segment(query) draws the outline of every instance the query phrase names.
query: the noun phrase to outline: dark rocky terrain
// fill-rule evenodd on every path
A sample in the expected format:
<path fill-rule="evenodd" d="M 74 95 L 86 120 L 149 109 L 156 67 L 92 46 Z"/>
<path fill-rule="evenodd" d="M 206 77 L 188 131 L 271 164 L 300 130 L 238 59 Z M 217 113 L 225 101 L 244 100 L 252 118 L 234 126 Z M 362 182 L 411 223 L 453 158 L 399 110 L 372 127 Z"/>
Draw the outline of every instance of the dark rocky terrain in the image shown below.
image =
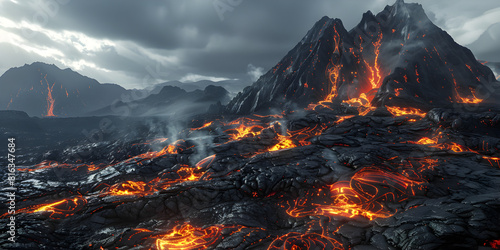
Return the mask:
<path fill-rule="evenodd" d="M 357 109 L 337 107 L 337 112 L 324 108 L 319 111 L 297 112 L 270 117 L 252 116 L 229 121 L 221 117 L 204 126 L 204 121 L 194 121 L 190 127 L 176 134 L 183 140 L 146 138 L 134 141 L 115 140 L 69 147 L 52 160 L 48 153 L 40 164 L 20 166 L 18 177 L 18 196 L 21 204 L 17 216 L 19 238 L 14 245 L 3 236 L 1 244 L 6 249 L 145 249 L 153 247 L 161 249 L 179 249 L 189 243 L 190 249 L 212 248 L 217 249 L 289 249 L 293 246 L 324 246 L 328 249 L 473 249 L 494 244 L 500 237 L 500 138 L 499 110 L 466 112 L 443 109 L 433 109 L 423 117 L 416 115 L 393 115 L 382 107 L 364 116 L 356 116 Z M 83 154 L 90 149 L 91 155 Z"/>

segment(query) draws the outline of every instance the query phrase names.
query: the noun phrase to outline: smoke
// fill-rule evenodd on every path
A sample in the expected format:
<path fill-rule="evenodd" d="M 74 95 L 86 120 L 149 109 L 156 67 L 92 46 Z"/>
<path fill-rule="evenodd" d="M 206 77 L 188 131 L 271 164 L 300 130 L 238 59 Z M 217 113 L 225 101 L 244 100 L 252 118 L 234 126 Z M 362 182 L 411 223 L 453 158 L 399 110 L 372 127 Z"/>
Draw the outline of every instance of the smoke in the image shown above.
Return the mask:
<path fill-rule="evenodd" d="M 190 73 L 178 80 L 181 82 L 195 82 L 205 80 L 216 82 L 228 80 L 232 80 L 229 78 L 221 77 L 207 76 L 196 74 L 195 74 Z"/>
<path fill-rule="evenodd" d="M 253 82 L 257 81 L 259 77 L 263 75 L 264 73 L 264 69 L 261 67 L 257 67 L 252 64 L 248 64 L 247 69 L 247 73 L 250 77 Z"/>

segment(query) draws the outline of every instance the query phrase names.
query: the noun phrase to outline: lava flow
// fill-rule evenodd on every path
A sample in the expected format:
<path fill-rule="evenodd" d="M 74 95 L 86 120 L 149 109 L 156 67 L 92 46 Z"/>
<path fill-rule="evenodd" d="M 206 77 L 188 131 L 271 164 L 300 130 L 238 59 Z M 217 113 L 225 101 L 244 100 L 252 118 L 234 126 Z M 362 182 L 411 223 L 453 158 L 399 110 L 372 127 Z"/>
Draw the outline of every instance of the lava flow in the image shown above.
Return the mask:
<path fill-rule="evenodd" d="M 59 201 L 44 205 L 40 205 L 34 209 L 25 213 L 45 213 L 49 214 L 49 217 L 53 219 L 61 219 L 70 216 L 74 215 L 75 213 L 79 211 L 87 204 L 87 200 L 81 196 L 77 196 L 77 197 L 65 199 Z"/>
<path fill-rule="evenodd" d="M 388 110 L 394 116 L 395 116 L 416 115 L 422 117 L 422 118 L 426 116 L 426 113 L 418 109 L 414 108 L 410 108 L 392 107 L 386 107 Z"/>
<path fill-rule="evenodd" d="M 349 181 L 339 181 L 329 186 L 329 204 L 313 204 L 310 197 L 300 198 L 296 200 L 294 205 L 290 206 L 286 213 L 293 217 L 300 217 L 318 215 L 338 215 L 346 217 L 362 216 L 372 220 L 376 218 L 386 218 L 392 216 L 395 212 L 386 207 L 385 203 L 394 203 L 403 201 L 412 195 L 415 195 L 416 191 L 425 181 L 411 178 L 402 174 L 372 167 L 365 167 L 353 175 Z"/>
<path fill-rule="evenodd" d="M 369 80 L 372 89 L 379 89 L 382 83 L 382 80 L 380 67 L 378 62 L 380 51 L 381 43 L 383 36 L 384 35 L 380 32 L 375 42 L 371 42 L 374 47 L 374 56 L 375 54 L 374 62 L 373 66 L 369 66 L 371 65 L 365 60 L 365 64 L 369 70 L 370 72 L 370 76 Z"/>
<path fill-rule="evenodd" d="M 127 182 L 120 183 L 113 185 L 107 189 L 104 193 L 117 196 L 126 195 L 134 195 L 148 193 L 152 191 L 152 188 L 147 184 L 141 181 L 136 182 L 134 181 L 125 181 Z"/>
<path fill-rule="evenodd" d="M 246 118 L 240 118 L 227 124 L 224 125 L 229 126 L 239 125 L 237 127 L 230 129 L 229 129 L 225 131 L 228 135 L 229 133 L 230 139 L 231 141 L 235 141 L 246 137 L 255 136 L 259 134 L 264 127 L 257 125 L 260 121 L 254 119 Z"/>
<path fill-rule="evenodd" d="M 47 99 L 46 97 L 47 103 L 47 114 L 44 116 L 49 117 L 55 117 L 54 113 L 54 108 L 55 100 L 52 95 L 53 88 L 55 84 L 55 82 L 51 87 L 49 84 L 45 76 L 44 78 L 47 84 Z"/>
<path fill-rule="evenodd" d="M 223 226 L 216 225 L 205 228 L 197 228 L 189 224 L 185 224 L 177 226 L 169 232 L 161 236 L 162 237 L 156 240 L 156 248 L 159 250 L 190 250 L 205 249 L 214 244 L 221 238 L 221 233 Z"/>

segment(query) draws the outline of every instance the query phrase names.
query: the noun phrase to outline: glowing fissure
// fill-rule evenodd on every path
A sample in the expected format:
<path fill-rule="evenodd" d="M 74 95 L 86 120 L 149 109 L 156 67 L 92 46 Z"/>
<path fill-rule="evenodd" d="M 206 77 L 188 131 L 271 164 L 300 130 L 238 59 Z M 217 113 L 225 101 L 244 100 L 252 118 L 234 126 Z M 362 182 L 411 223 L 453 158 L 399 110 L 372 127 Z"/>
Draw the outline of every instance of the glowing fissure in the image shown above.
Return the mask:
<path fill-rule="evenodd" d="M 369 79 L 372 89 L 377 89 L 381 86 L 382 80 L 380 67 L 378 61 L 380 50 L 381 43 L 383 36 L 384 35 L 380 32 L 377 40 L 371 44 L 374 46 L 374 53 L 375 57 L 373 66 L 369 66 L 371 65 L 365 60 L 364 61 L 367 67 L 370 72 L 370 77 Z"/>
<path fill-rule="evenodd" d="M 221 232 L 224 226 L 218 225 L 208 227 L 204 229 L 195 227 L 189 224 L 186 224 L 177 226 L 169 232 L 161 236 L 162 237 L 156 240 L 156 248 L 159 250 L 190 250 L 205 249 L 217 242 L 221 237 Z"/>
<path fill-rule="evenodd" d="M 53 114 L 54 110 L 55 100 L 52 95 L 53 88 L 55 84 L 54 82 L 51 87 L 47 80 L 45 74 L 44 78 L 47 85 L 47 99 L 46 97 L 47 105 L 47 114 L 44 116 L 49 117 L 55 117 L 54 112 Z"/>
<path fill-rule="evenodd" d="M 416 194 L 417 191 L 423 189 L 422 184 L 427 183 L 418 173 L 427 170 L 432 170 L 437 163 L 437 160 L 429 159 L 416 159 L 413 163 L 409 163 L 410 170 L 402 171 L 401 173 L 373 167 L 365 167 L 354 174 L 349 180 L 343 181 L 338 181 L 328 187 L 327 191 L 318 190 L 318 193 L 314 193 L 297 199 L 289 207 L 286 212 L 293 217 L 317 216 L 320 215 L 329 216 L 336 215 L 351 218 L 357 216 L 361 216 L 371 220 L 378 218 L 386 218 L 392 216 L 397 212 L 387 208 L 385 203 L 397 203 L 403 201 Z M 321 196 L 325 194 L 330 202 L 322 204 L 313 201 L 314 197 Z"/>
<path fill-rule="evenodd" d="M 61 219 L 66 217 L 71 216 L 82 209 L 87 203 L 87 201 L 84 197 L 80 196 L 75 196 L 77 197 L 65 199 L 55 202 L 44 205 L 37 206 L 33 209 L 26 211 L 26 213 L 38 213 L 43 212 L 49 214 L 49 217 L 53 219 Z"/>

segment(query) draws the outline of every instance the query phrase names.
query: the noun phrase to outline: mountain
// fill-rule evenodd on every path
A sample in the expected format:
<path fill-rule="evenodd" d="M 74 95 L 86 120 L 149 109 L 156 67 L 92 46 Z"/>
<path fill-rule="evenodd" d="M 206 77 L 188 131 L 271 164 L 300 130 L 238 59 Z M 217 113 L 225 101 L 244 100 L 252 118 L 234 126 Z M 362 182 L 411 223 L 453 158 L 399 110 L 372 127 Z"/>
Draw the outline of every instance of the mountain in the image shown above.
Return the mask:
<path fill-rule="evenodd" d="M 8 69 L 0 78 L 0 104 L 3 109 L 12 110 L 21 110 L 32 116 L 79 116 L 87 112 L 109 105 L 115 101 L 120 99 L 121 95 L 129 91 L 118 85 L 114 84 L 102 84 L 95 80 L 80 74 L 68 68 L 63 70 L 54 65 L 37 62 L 29 65 Z"/>
<path fill-rule="evenodd" d="M 216 82 L 208 80 L 199 80 L 201 81 L 190 82 L 170 81 L 162 83 L 157 84 L 150 88 L 150 93 L 155 94 L 159 93 L 163 87 L 168 86 L 173 86 L 181 88 L 189 92 L 196 90 L 202 90 L 206 88 L 206 87 L 210 85 L 224 87 L 228 91 L 232 93 L 237 93 L 241 91 L 245 87 L 249 84 L 245 82 L 240 80 L 225 80 Z"/>
<path fill-rule="evenodd" d="M 189 92 L 179 87 L 173 86 L 165 86 L 156 94 L 152 94 L 142 99 L 129 102 L 118 102 L 100 109 L 88 113 L 87 115 L 99 116 L 108 115 L 146 116 L 165 115 L 193 115 L 207 112 L 210 106 L 214 104 L 222 105 L 230 101 L 229 92 L 222 87 L 210 85 L 203 90 L 198 89 Z"/>
<path fill-rule="evenodd" d="M 364 103 L 369 102 L 374 106 L 389 105 L 410 106 L 425 109 L 449 105 L 453 103 L 494 103 L 498 96 L 495 91 L 499 84 L 489 68 L 476 61 L 470 50 L 457 44 L 447 33 L 432 23 L 426 15 L 420 4 L 407 4 L 399 0 L 394 5 L 388 6 L 376 16 L 369 11 L 364 14 L 360 23 L 350 31 L 345 30 L 341 20 L 322 17 L 306 35 L 279 63 L 262 76 L 251 86 L 246 88 L 233 99 L 226 107 L 227 112 L 241 114 L 264 111 L 274 108 L 282 109 L 293 106 L 306 107 L 312 103 Z"/>

